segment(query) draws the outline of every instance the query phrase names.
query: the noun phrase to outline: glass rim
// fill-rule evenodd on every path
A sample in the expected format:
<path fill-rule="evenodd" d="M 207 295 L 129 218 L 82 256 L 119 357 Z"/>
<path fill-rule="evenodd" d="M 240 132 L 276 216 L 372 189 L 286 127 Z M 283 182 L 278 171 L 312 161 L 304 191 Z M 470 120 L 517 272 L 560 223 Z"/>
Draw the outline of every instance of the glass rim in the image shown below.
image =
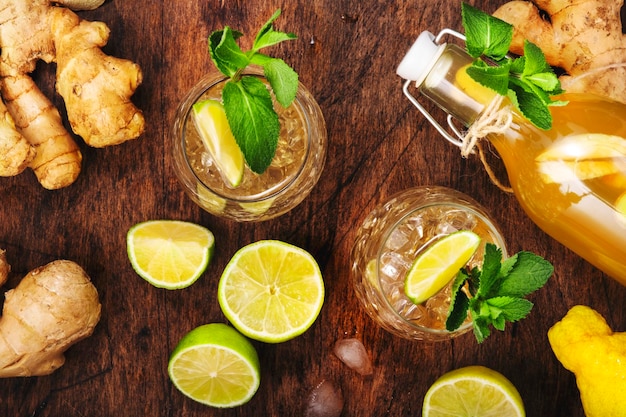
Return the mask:
<path fill-rule="evenodd" d="M 288 181 L 280 183 L 253 195 L 239 195 L 225 194 L 207 185 L 205 181 L 198 176 L 197 172 L 193 169 L 189 159 L 189 155 L 185 151 L 185 131 L 190 120 L 189 114 L 194 103 L 206 92 L 220 83 L 227 81 L 229 77 L 219 72 L 214 71 L 201 78 L 183 99 L 177 111 L 176 117 L 181 119 L 180 128 L 175 129 L 175 140 L 180 141 L 182 152 L 186 166 L 200 185 L 209 192 L 225 200 L 237 203 L 252 203 L 268 201 L 276 198 L 290 188 L 303 174 L 308 161 L 311 156 L 312 135 L 309 126 L 313 125 L 310 115 L 305 111 L 300 111 L 306 127 L 306 150 L 297 171 L 291 177 Z M 297 105 L 301 110 L 305 107 L 302 103 L 302 97 L 307 95 L 312 98 L 311 94 L 303 84 L 298 81 L 298 89 L 292 105 Z M 255 77 L 266 79 L 261 69 L 257 67 L 251 66 L 245 70 L 242 74 L 257 76 Z"/>
<path fill-rule="evenodd" d="M 497 225 L 489 218 L 482 208 L 479 203 L 474 201 L 468 196 L 462 195 L 471 200 L 466 203 L 453 201 L 429 202 L 409 210 L 398 219 L 386 228 L 382 236 L 381 242 L 376 253 L 376 281 L 379 287 L 382 288 L 380 269 L 382 253 L 386 243 L 394 230 L 411 215 L 417 211 L 423 210 L 435 206 L 443 206 L 454 207 L 469 211 L 478 217 L 487 225 L 489 229 L 498 240 L 497 245 L 502 250 L 503 260 L 508 257 L 505 240 Z M 417 324 L 403 316 L 393 307 L 384 291 L 381 290 L 382 297 L 387 308 L 402 324 L 410 327 L 413 331 L 431 334 L 439 336 L 456 335 L 468 331 L 472 326 L 471 320 L 463 324 L 457 329 L 453 331 L 449 331 L 445 329 L 435 329 Z M 402 192 L 390 197 L 389 201 L 402 194 Z M 436 239 L 443 235 L 438 235 L 429 240 L 429 243 Z M 466 204 L 476 205 L 477 209 Z M 398 327 L 391 324 L 387 324 L 393 327 Z M 424 250 L 422 247 L 418 253 Z"/>

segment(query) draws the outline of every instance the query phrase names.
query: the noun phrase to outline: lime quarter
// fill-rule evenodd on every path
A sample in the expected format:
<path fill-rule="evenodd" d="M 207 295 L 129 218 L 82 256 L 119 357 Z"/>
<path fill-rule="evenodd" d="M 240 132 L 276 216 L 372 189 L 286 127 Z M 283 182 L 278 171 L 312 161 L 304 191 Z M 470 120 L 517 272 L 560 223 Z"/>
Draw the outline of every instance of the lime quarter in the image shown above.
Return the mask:
<path fill-rule="evenodd" d="M 253 345 L 242 335 L 233 328 L 225 324 L 219 323 L 213 323 L 197 327 L 184 336 L 171 354 L 168 366 L 168 374 L 175 387 L 185 395 L 194 400 L 207 405 L 220 408 L 229 408 L 241 405 L 249 401 L 255 394 L 260 384 L 260 367 L 258 355 Z"/>
<path fill-rule="evenodd" d="M 187 287 L 197 280 L 207 268 L 214 250 L 214 236 L 208 229 L 193 223 L 174 220 L 152 220 L 136 224 L 130 228 L 127 234 L 127 253 L 132 266 L 136 273 L 156 287 L 170 289 L 178 289 Z"/>
<path fill-rule="evenodd" d="M 480 244 L 481 238 L 473 232 L 467 230 L 463 230 L 445 236 L 437 240 L 416 258 L 407 274 L 405 281 L 405 292 L 408 298 L 415 304 L 421 304 L 444 288 L 470 260 Z"/>
<path fill-rule="evenodd" d="M 291 339 L 305 332 L 315 321 L 322 307 L 324 298 L 324 284 L 319 267 L 313 256 L 303 249 L 280 241 L 270 240 L 263 240 L 245 246 L 235 254 L 225 268 L 218 286 L 218 300 L 223 313 L 238 330 L 250 338 L 269 343 L 277 343 Z"/>

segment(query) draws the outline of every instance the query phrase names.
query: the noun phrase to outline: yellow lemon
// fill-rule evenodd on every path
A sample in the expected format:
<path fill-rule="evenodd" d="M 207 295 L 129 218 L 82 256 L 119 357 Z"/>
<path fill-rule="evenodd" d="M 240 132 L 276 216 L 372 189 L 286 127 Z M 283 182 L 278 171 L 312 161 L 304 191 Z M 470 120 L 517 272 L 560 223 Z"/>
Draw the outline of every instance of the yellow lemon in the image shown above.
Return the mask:
<path fill-rule="evenodd" d="M 614 333 L 599 313 L 587 306 L 573 306 L 563 319 L 552 327 L 548 332 L 548 338 L 554 354 L 564 367 L 575 374 L 584 410 L 587 417 L 626 417 L 626 411 L 626 356 L 626 333 Z"/>

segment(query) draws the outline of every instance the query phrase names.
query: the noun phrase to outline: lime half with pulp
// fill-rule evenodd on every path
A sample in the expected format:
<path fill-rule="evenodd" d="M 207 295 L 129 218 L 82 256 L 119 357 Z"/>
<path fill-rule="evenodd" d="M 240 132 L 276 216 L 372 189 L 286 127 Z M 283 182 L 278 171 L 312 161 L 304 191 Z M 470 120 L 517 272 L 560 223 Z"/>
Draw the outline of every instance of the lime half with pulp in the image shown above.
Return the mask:
<path fill-rule="evenodd" d="M 197 327 L 183 337 L 172 353 L 168 365 L 168 374 L 174 385 L 185 395 L 194 400 L 207 405 L 220 408 L 229 408 L 238 406 L 246 403 L 254 396 L 260 384 L 260 365 L 257 353 L 253 345 L 242 335 L 230 326 L 220 323 L 213 323 Z"/>
<path fill-rule="evenodd" d="M 263 240 L 248 245 L 239 250 L 227 265 L 221 277 L 218 287 L 218 300 L 223 313 L 238 330 L 250 338 L 269 343 L 277 343 L 291 339 L 305 332 L 315 321 L 322 307 L 324 298 L 324 285 L 320 269 L 313 256 L 303 249 L 280 241 L 270 240 Z"/>
<path fill-rule="evenodd" d="M 491 417 L 522 417 L 526 415 L 522 399 L 517 389 L 508 379 L 498 372 L 482 366 L 469 366 L 448 372 L 442 376 L 429 388 L 424 399 L 422 417 L 431 417 L 470 416 Z"/>
<path fill-rule="evenodd" d="M 197 280 L 207 268 L 214 250 L 214 237 L 211 231 L 202 226 L 188 222 L 173 220 L 152 220 L 136 224 L 130 228 L 127 234 L 127 253 L 132 266 L 136 273 L 156 287 L 170 289 L 179 289 L 187 287 Z"/>

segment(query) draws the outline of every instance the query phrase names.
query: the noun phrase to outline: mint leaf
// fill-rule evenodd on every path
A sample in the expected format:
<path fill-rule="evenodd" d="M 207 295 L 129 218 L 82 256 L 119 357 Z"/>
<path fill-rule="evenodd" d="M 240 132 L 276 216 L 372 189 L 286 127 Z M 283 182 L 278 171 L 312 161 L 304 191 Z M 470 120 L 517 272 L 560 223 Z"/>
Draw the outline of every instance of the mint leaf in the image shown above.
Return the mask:
<path fill-rule="evenodd" d="M 478 296 L 487 297 L 491 297 L 493 292 L 498 290 L 499 284 L 499 274 L 501 269 L 502 253 L 501 249 L 491 243 L 487 243 L 485 246 L 485 253 L 483 259 L 482 271 L 480 277 L 479 287 L 477 293 Z"/>
<path fill-rule="evenodd" d="M 288 107 L 295 98 L 298 88 L 298 74 L 281 59 L 272 59 L 264 65 L 264 73 L 270 84 L 278 102 L 284 107 Z"/>
<path fill-rule="evenodd" d="M 534 91 L 533 91 L 525 84 L 511 80 L 509 94 L 514 94 L 516 103 L 518 108 L 524 117 L 525 117 L 535 125 L 541 129 L 546 130 L 550 129 L 552 125 L 552 116 L 544 99 Z"/>
<path fill-rule="evenodd" d="M 480 84 L 495 91 L 501 95 L 506 95 L 509 88 L 509 68 L 510 64 L 501 66 L 490 66 L 480 60 L 476 64 L 467 68 L 468 75 Z"/>
<path fill-rule="evenodd" d="M 507 296 L 501 296 L 488 299 L 486 302 L 489 306 L 492 313 L 492 317 L 500 317 L 510 322 L 518 321 L 526 317 L 530 312 L 533 306 L 533 303 L 526 299 Z"/>
<path fill-rule="evenodd" d="M 297 39 L 295 34 L 275 31 L 272 23 L 282 13 L 279 8 L 261 28 L 256 36 L 251 50 L 244 53 L 237 44 L 237 39 L 243 35 L 227 26 L 222 30 L 213 32 L 209 37 L 209 53 L 214 64 L 219 71 L 230 78 L 221 94 L 229 125 L 249 167 L 253 172 L 261 174 L 268 168 L 275 154 L 280 132 L 280 126 L 278 116 L 273 106 L 271 94 L 265 84 L 255 77 L 244 74 L 244 70 L 251 64 L 261 66 L 277 101 L 284 107 L 288 107 L 295 98 L 299 86 L 297 73 L 282 60 L 262 54 L 259 50 L 287 40 Z"/>
<path fill-rule="evenodd" d="M 446 329 L 452 331 L 460 327 L 467 317 L 469 305 L 469 299 L 466 294 L 462 290 L 462 288 L 469 277 L 463 269 L 456 276 L 452 286 L 452 293 L 450 305 L 450 312 L 446 321 Z"/>
<path fill-rule="evenodd" d="M 224 87 L 222 94 L 226 115 L 236 140 L 244 155 L 246 162 L 252 171 L 256 173 L 263 173 L 270 165 L 276 150 L 280 128 L 278 117 L 274 109 L 270 93 L 264 83 L 256 77 L 243 77 L 238 81 L 229 80 Z"/>
<path fill-rule="evenodd" d="M 482 343 L 490 334 L 490 326 L 500 331 L 504 330 L 507 322 L 514 322 L 525 318 L 531 311 L 534 304 L 523 297 L 541 288 L 553 273 L 553 267 L 549 262 L 537 255 L 525 251 L 519 252 L 508 259 L 502 260 L 502 250 L 491 243 L 486 243 L 484 252 L 482 270 L 476 267 L 469 273 L 462 268 L 452 285 L 451 303 L 450 309 L 446 322 L 446 330 L 451 331 L 458 329 L 466 319 L 468 312 L 472 320 L 474 334 L 478 342 Z M 463 289 L 466 283 L 470 290 L 471 298 L 467 296 Z"/>
<path fill-rule="evenodd" d="M 517 254 L 517 261 L 513 267 L 503 279 L 499 291 L 499 295 L 515 297 L 524 297 L 544 286 L 553 273 L 554 268 L 550 263 L 541 257 L 531 252 L 522 251 Z"/>
<path fill-rule="evenodd" d="M 478 58 L 484 55 L 496 60 L 499 60 L 505 57 L 509 50 L 513 35 L 513 26 L 501 20 L 482 12 L 478 9 L 471 6 L 466 3 L 462 3 L 462 17 L 465 30 L 466 42 L 468 52 L 473 58 Z"/>
<path fill-rule="evenodd" d="M 211 58 L 214 64 L 220 72 L 228 77 L 233 77 L 237 72 L 246 67 L 249 63 L 249 59 L 241 50 L 235 40 L 241 36 L 241 32 L 232 31 L 227 25 L 223 30 L 214 32 L 209 36 L 209 50 Z"/>
<path fill-rule="evenodd" d="M 281 10 L 279 8 L 263 26 L 258 32 L 254 42 L 252 50 L 256 52 L 261 49 L 267 47 L 289 40 L 297 39 L 296 35 L 292 33 L 287 33 L 275 31 L 272 24 L 281 14 Z"/>
<path fill-rule="evenodd" d="M 552 116 L 548 107 L 554 105 L 564 105 L 562 101 L 555 101 L 549 96 L 563 93 L 559 80 L 539 47 L 526 40 L 524 44 L 524 55 L 512 60 L 507 55 L 512 40 L 513 26 L 462 2 L 462 17 L 466 35 L 466 47 L 468 54 L 475 59 L 467 71 L 471 78 L 501 95 L 509 97 L 514 106 L 534 125 L 545 130 L 552 128 Z"/>

